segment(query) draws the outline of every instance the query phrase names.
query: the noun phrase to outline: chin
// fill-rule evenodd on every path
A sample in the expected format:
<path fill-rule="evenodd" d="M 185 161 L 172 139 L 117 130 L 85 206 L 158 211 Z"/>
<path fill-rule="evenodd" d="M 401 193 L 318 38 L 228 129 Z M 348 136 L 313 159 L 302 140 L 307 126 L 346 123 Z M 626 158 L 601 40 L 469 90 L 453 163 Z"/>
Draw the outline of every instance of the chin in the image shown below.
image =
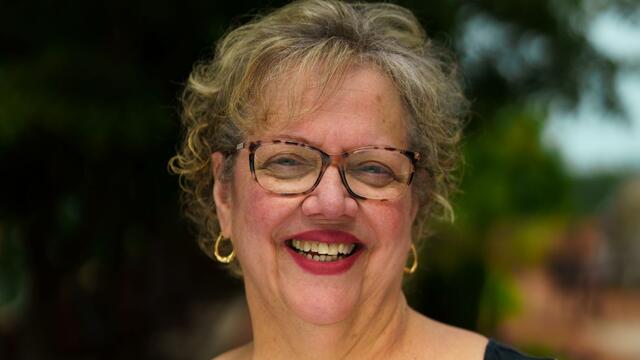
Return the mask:
<path fill-rule="evenodd" d="M 280 295 L 287 311 L 306 322 L 318 325 L 330 325 L 346 320 L 354 315 L 361 305 L 362 299 L 363 262 L 356 263 L 349 271 L 334 275 L 320 275 L 312 274 L 302 269 L 287 255 L 287 259 L 281 259 L 284 266 L 277 281 Z"/>
<path fill-rule="evenodd" d="M 283 297 L 286 309 L 303 321 L 317 325 L 330 325 L 342 322 L 353 316 L 359 307 L 360 291 L 354 288 L 347 290 L 340 288 L 320 285 L 305 289 L 283 289 Z"/>

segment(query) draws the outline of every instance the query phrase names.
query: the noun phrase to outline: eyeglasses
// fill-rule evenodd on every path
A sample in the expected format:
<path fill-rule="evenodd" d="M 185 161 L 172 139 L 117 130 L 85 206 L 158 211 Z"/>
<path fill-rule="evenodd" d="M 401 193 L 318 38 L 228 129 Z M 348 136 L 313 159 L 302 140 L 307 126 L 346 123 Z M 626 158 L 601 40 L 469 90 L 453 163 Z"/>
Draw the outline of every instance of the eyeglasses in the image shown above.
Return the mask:
<path fill-rule="evenodd" d="M 331 164 L 338 168 L 341 180 L 350 195 L 360 199 L 386 200 L 395 198 L 404 193 L 411 183 L 417 162 L 420 158 L 420 153 L 388 147 L 370 146 L 360 148 L 334 155 L 330 155 L 319 149 L 310 145 L 286 140 L 276 140 L 267 142 L 260 141 L 237 144 L 236 151 L 249 147 L 249 165 L 253 178 L 261 187 L 270 192 L 282 195 L 298 195 L 312 192 L 320 182 L 324 173 Z"/>

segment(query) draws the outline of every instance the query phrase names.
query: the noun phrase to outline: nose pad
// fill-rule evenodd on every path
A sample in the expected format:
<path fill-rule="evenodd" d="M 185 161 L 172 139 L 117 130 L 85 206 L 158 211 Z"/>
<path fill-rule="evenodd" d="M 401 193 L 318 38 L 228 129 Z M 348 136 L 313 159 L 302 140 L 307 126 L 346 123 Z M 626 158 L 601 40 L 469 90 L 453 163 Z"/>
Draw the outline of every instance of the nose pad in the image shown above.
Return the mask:
<path fill-rule="evenodd" d="M 309 195 L 302 204 L 302 208 L 305 215 L 321 215 L 328 218 L 338 218 L 344 216 L 354 216 L 357 209 L 357 202 L 351 195 L 343 181 L 340 172 L 336 166 L 329 166 L 326 170 L 317 186 Z"/>

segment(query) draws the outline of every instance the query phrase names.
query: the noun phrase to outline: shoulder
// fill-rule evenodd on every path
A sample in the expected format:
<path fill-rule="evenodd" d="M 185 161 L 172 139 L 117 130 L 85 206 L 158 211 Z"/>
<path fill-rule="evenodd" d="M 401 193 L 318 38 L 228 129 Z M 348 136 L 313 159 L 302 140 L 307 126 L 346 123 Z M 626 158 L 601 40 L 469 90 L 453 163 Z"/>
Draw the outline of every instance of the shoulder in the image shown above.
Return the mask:
<path fill-rule="evenodd" d="M 508 346 L 499 343 L 493 340 L 490 340 L 487 345 L 484 360 L 551 360 L 550 358 L 546 358 L 532 357 L 525 355 L 518 351 Z"/>
<path fill-rule="evenodd" d="M 489 340 L 485 337 L 477 333 L 445 324 L 426 317 L 412 310 L 410 322 L 410 338 L 413 339 L 412 346 L 422 355 L 418 358 L 434 358 L 444 360 L 466 359 L 473 360 L 483 360 L 485 351 Z"/>
<path fill-rule="evenodd" d="M 251 357 L 253 343 L 248 343 L 244 345 L 230 350 L 219 355 L 214 357 L 212 360 L 237 360 L 250 359 Z"/>

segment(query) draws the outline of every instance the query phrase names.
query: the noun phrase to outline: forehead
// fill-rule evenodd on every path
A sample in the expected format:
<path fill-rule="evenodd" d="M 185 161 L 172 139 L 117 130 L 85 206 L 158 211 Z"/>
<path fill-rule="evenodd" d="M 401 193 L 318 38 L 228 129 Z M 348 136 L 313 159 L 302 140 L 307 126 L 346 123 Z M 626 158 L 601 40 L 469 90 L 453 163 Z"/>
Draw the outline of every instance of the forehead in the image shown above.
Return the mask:
<path fill-rule="evenodd" d="M 314 74 L 302 74 L 287 81 L 280 81 L 279 88 L 274 88 L 265 113 L 265 123 L 254 135 L 260 138 L 288 138 L 305 141 L 329 151 L 341 151 L 365 145 L 378 145 L 398 147 L 407 147 L 407 124 L 406 113 L 400 95 L 392 81 L 374 66 L 363 66 L 349 68 L 340 78 L 324 83 Z"/>

